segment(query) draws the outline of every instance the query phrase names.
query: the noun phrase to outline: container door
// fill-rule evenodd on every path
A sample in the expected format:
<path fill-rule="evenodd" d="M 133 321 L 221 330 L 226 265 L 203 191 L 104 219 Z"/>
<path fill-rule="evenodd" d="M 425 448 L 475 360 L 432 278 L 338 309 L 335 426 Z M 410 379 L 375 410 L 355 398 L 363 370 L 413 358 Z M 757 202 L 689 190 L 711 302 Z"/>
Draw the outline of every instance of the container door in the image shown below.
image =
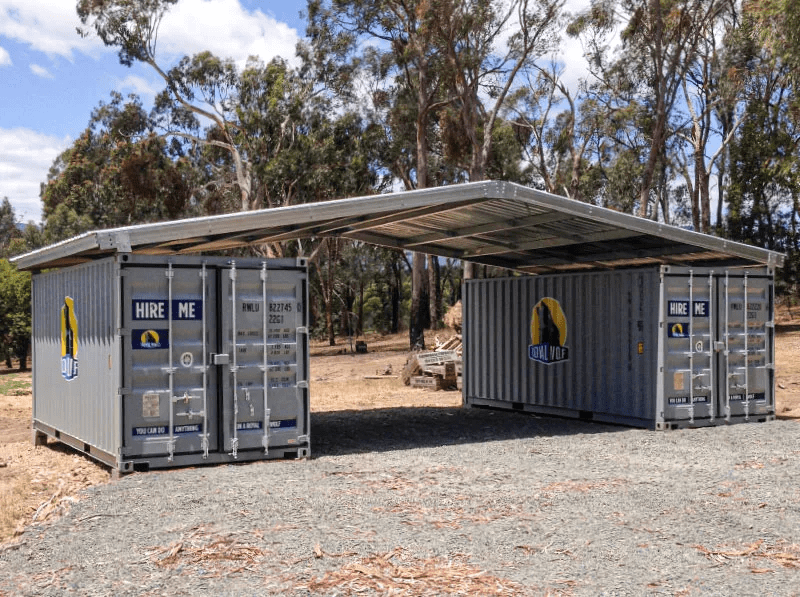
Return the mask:
<path fill-rule="evenodd" d="M 714 419 L 717 414 L 713 393 L 715 382 L 713 322 L 715 317 L 713 296 L 716 283 L 712 274 L 696 275 L 691 271 L 675 275 L 665 275 L 663 284 L 665 315 L 663 326 L 667 329 L 663 335 L 664 349 L 663 386 L 663 416 L 666 421 L 687 421 L 691 424 L 698 418 Z"/>
<path fill-rule="evenodd" d="M 221 368 L 223 404 L 223 449 L 235 457 L 242 450 L 269 450 L 273 448 L 295 446 L 306 441 L 308 433 L 308 393 L 306 379 L 305 352 L 298 343 L 306 341 L 303 317 L 305 289 L 302 278 L 297 271 L 268 270 L 266 262 L 259 268 L 238 268 L 233 261 L 230 267 L 222 271 L 221 280 L 224 289 L 221 310 L 223 349 L 229 356 L 229 367 Z"/>
<path fill-rule="evenodd" d="M 773 364 L 774 342 L 772 287 L 771 276 L 749 274 L 737 270 L 735 274 L 730 272 L 719 278 L 718 302 L 720 315 L 718 324 L 720 332 L 720 404 L 723 416 L 728 420 L 732 417 L 749 417 L 774 413 L 774 368 Z"/>
<path fill-rule="evenodd" d="M 129 267 L 123 270 L 123 308 L 125 332 L 124 411 L 124 454 L 129 457 L 150 456 L 166 456 L 170 462 L 176 454 L 202 453 L 204 458 L 218 446 L 215 423 L 217 419 L 217 371 L 207 362 L 210 353 L 217 345 L 216 329 L 213 320 L 216 309 L 216 278 L 206 266 L 176 267 L 167 263 L 163 266 Z"/>

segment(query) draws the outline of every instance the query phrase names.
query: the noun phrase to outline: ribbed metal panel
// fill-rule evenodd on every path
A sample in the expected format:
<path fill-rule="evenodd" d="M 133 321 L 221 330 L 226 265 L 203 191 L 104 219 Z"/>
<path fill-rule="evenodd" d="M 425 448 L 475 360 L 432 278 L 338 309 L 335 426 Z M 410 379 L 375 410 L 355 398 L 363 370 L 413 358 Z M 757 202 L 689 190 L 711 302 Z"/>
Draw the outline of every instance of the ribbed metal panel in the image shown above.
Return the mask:
<path fill-rule="evenodd" d="M 33 390 L 33 425 L 36 436 L 49 435 L 124 471 L 204 463 L 301 456 L 309 455 L 308 337 L 307 277 L 305 260 L 244 259 L 234 262 L 224 258 L 119 256 L 34 276 L 33 283 Z M 233 281 L 238 278 L 238 293 L 233 294 Z"/>
<path fill-rule="evenodd" d="M 576 264 L 602 272 L 612 267 L 630 267 L 647 259 L 646 263 L 727 266 L 761 264 L 782 266 L 784 255 L 677 228 L 510 183 L 485 181 L 406 192 L 298 205 L 241 213 L 142 225 L 94 232 L 15 258 L 18 268 L 32 269 L 70 265 L 118 252 L 157 255 L 216 251 L 270 241 L 313 236 L 337 236 L 390 247 L 417 251 L 531 273 L 571 272 Z"/>
<path fill-rule="evenodd" d="M 464 309 L 464 398 L 466 403 L 572 416 L 648 427 L 667 428 L 769 420 L 774 414 L 773 272 L 768 268 L 695 268 L 665 267 L 473 281 L 466 283 Z"/>
<path fill-rule="evenodd" d="M 661 329 L 662 371 L 658 398 L 659 424 L 669 426 L 675 423 L 712 424 L 765 419 L 774 416 L 774 367 L 773 274 L 766 267 L 714 269 L 670 266 L 663 268 L 663 324 Z"/>
<path fill-rule="evenodd" d="M 629 270 L 625 271 L 469 281 L 466 285 L 464 394 L 467 404 L 488 402 L 514 409 L 534 410 L 645 425 L 655 417 L 656 360 L 657 356 L 658 273 L 654 270 Z M 562 346 L 568 351 L 566 360 L 547 364 L 531 359 L 533 310 L 543 300 L 562 309 L 566 335 Z"/>
<path fill-rule="evenodd" d="M 33 419 L 66 433 L 78 440 L 103 451 L 114 452 L 119 443 L 119 425 L 114 425 L 117 410 L 118 357 L 119 353 L 115 332 L 118 313 L 115 286 L 118 280 L 113 259 L 109 259 L 76 267 L 33 276 L 33 303 L 34 315 L 33 344 L 34 358 Z M 68 381 L 62 373 L 61 313 L 67 297 L 71 299 L 77 324 L 77 357 L 78 375 Z"/>

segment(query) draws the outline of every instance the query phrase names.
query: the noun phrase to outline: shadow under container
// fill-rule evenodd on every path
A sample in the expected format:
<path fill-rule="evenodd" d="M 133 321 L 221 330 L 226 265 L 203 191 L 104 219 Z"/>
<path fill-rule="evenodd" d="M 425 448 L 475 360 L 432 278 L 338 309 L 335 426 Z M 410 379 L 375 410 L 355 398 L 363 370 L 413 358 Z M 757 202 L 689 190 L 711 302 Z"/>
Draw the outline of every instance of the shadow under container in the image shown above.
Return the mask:
<path fill-rule="evenodd" d="M 509 409 L 659 429 L 667 429 L 774 420 L 774 271 L 769 267 L 717 268 L 662 266 L 649 268 L 469 281 L 465 284 L 464 317 L 464 404 Z"/>
<path fill-rule="evenodd" d="M 36 444 L 51 436 L 125 473 L 158 468 L 263 459 L 309 457 L 310 451 L 308 368 L 308 304 L 307 265 L 304 259 L 275 260 L 186 257 L 157 257 L 119 254 L 114 257 L 33 275 L 33 439 Z"/>

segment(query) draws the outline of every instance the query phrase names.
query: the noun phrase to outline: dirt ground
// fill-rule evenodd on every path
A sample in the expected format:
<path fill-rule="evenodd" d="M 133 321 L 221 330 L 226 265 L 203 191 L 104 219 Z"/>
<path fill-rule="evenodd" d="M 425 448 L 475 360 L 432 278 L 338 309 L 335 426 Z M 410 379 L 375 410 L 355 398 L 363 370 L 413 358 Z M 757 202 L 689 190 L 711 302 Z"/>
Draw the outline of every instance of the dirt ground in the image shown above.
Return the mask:
<path fill-rule="evenodd" d="M 106 482 L 110 479 L 110 470 L 60 444 L 52 442 L 46 447 L 33 447 L 31 440 L 31 375 L 0 367 L 0 543 L 11 539 L 29 523 L 55 517 L 72 503 L 82 488 Z M 311 347 L 311 409 L 315 412 L 327 412 L 339 410 L 434 406 L 451 407 L 461 405 L 461 392 L 435 392 L 405 387 L 398 376 L 406 360 L 407 334 L 393 336 L 370 336 L 366 337 L 369 353 L 351 354 L 348 340 L 340 340 L 336 347 L 314 342 Z M 776 410 L 779 417 L 800 419 L 800 308 L 794 314 L 780 308 L 777 315 L 776 354 Z M 435 342 L 435 335 L 429 332 L 425 338 L 430 346 Z"/>

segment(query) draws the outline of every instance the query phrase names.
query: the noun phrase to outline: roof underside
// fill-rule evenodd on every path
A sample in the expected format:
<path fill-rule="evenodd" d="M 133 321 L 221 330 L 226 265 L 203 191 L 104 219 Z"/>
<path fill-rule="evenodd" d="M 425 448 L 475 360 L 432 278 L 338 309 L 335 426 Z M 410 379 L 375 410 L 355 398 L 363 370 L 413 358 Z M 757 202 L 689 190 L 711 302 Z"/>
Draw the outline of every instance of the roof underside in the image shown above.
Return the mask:
<path fill-rule="evenodd" d="M 665 264 L 692 265 L 739 265 L 756 264 L 783 265 L 783 254 L 680 229 L 509 183 L 485 182 L 357 198 L 91 232 L 14 259 L 20 269 L 37 269 L 67 266 L 122 252 L 155 255 L 191 254 L 223 250 L 270 242 L 337 236 L 388 247 L 399 248 L 516 270 L 532 274 Z"/>

